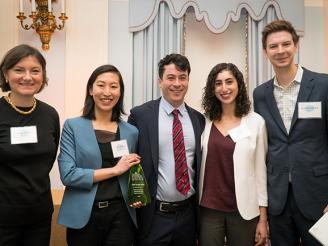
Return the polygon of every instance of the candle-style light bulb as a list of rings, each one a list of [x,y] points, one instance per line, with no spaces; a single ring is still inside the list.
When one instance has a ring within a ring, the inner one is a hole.
[[[61,0],[61,13],[65,13],[65,0]]]
[[[52,12],[52,8],[51,4],[53,4],[51,2],[53,1],[49,0],[48,1],[48,12]]]
[[[20,7],[19,10],[20,8],[19,12],[23,13],[24,12],[23,9],[23,0],[20,0],[20,4],[19,7]]]
[[[32,12],[36,12],[36,5],[35,0],[32,0],[31,4],[32,2]]]

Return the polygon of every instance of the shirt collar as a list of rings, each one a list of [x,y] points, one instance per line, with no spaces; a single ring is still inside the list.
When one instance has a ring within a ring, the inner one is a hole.
[[[297,72],[293,80],[293,82],[295,82],[299,84],[300,84],[303,76],[303,68],[298,64]],[[274,86],[281,87],[278,83],[278,82],[275,75],[274,80]]]
[[[179,110],[179,114],[182,116],[183,116],[183,112],[186,111],[185,103],[182,103],[178,108],[174,108],[164,97],[161,97],[160,103],[160,107],[164,109],[164,111],[168,114],[166,115],[170,115],[174,109],[178,109]]]

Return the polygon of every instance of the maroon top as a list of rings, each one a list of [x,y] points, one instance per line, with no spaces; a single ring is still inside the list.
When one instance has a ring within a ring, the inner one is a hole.
[[[208,150],[206,160],[205,172],[204,176],[203,191],[201,201],[201,206],[225,212],[233,212],[238,211],[236,202],[234,178],[233,155],[235,144],[228,134],[225,138],[222,134],[213,124],[210,133],[208,143]]]

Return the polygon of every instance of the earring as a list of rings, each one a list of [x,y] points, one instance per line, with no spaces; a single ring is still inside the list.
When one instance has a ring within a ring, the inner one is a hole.
[[[9,82],[8,79],[5,79],[5,81],[8,85]]]

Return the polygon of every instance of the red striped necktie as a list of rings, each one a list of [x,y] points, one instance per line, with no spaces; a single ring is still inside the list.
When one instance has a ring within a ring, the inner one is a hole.
[[[176,187],[179,192],[184,195],[188,195],[187,194],[190,189],[190,184],[188,170],[186,155],[184,140],[182,125],[179,119],[179,110],[176,109],[171,112],[174,116],[172,131],[173,140],[173,144],[175,164]]]

